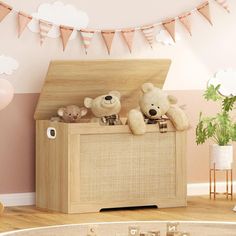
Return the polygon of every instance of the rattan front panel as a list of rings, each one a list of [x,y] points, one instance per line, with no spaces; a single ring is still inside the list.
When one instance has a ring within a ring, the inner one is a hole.
[[[176,194],[176,141],[175,132],[162,133],[146,133],[144,138],[140,136],[134,136],[130,134],[107,134],[81,135],[80,140],[80,202],[90,202],[127,201],[159,198],[174,198]]]

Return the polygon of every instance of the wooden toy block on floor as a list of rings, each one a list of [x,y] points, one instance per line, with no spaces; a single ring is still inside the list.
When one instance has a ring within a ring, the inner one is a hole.
[[[121,94],[122,109],[120,114],[122,118],[126,117],[129,110],[137,107],[141,85],[147,81],[162,89],[170,64],[170,60],[145,59],[147,60],[110,60],[88,61],[55,61],[50,64],[46,79],[40,96],[34,116],[36,120],[36,207],[67,213],[97,212],[104,208],[148,206],[156,205],[160,208],[186,206],[186,167],[185,152],[186,132],[178,132],[171,123],[167,120],[167,133],[161,133],[157,124],[147,125],[147,134],[140,136],[133,136],[128,125],[102,126],[96,123],[84,123],[72,124],[57,122],[51,122],[50,118],[56,115],[56,111],[59,107],[71,104],[82,106],[85,97],[95,97],[113,90],[118,90]]]

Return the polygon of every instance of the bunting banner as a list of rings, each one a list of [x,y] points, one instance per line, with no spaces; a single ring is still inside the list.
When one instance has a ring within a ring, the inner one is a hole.
[[[52,27],[52,26],[53,25],[48,22],[41,20],[39,20],[39,27],[40,33],[39,31],[40,39],[40,45],[42,46],[44,42],[47,37],[48,34]]]
[[[176,42],[175,35],[175,19],[171,19],[166,21],[163,23],[164,28],[165,28],[172,38],[174,42]]]
[[[147,27],[141,28],[141,30],[143,34],[146,39],[146,40],[150,46],[152,48],[153,48],[154,40],[154,26],[151,26]]]
[[[109,56],[110,55],[113,41],[115,35],[115,31],[105,30],[107,31],[102,31],[101,33],[103,38],[108,51]]]
[[[86,55],[88,53],[88,49],[90,46],[90,45],[95,33],[94,31],[82,30],[80,30],[81,35],[83,43],[85,50]]]
[[[191,13],[190,12],[188,13],[183,14],[178,17],[179,19],[179,20],[188,32],[190,35],[191,36],[192,36],[191,27],[190,20],[189,18],[191,17]]]
[[[65,51],[67,44],[71,35],[72,34],[74,29],[70,27],[64,26],[60,26],[61,37],[63,46],[63,51]]]
[[[2,2],[0,2],[0,22],[4,20],[3,19],[14,9],[12,7]]]
[[[70,38],[74,30],[80,31],[81,38],[86,54],[87,54],[95,33],[101,33],[104,42],[109,55],[110,55],[114,38],[116,33],[118,32],[122,35],[123,41],[128,48],[130,53],[132,53],[133,47],[134,36],[137,31],[141,31],[150,47],[153,48],[156,36],[155,33],[157,28],[164,28],[170,35],[174,42],[176,42],[176,21],[179,21],[190,35],[192,36],[191,18],[195,12],[199,13],[203,17],[212,25],[213,25],[211,17],[210,6],[210,1],[221,6],[230,14],[230,11],[227,0],[207,0],[202,4],[191,10],[170,19],[155,23],[144,26],[140,26],[131,28],[111,29],[107,30],[99,29],[77,29],[73,27],[66,25],[59,25],[59,26],[54,23],[46,21],[42,19],[37,19],[23,11],[17,11],[12,7],[5,3],[0,0],[0,22],[2,22],[6,17],[12,11],[17,14],[18,32],[18,37],[20,37],[29,23],[33,20],[37,20],[39,24],[39,28],[40,44],[42,45],[47,37],[49,32],[53,26],[60,28],[60,34],[63,46],[63,51],[65,51]]]
[[[18,36],[19,38],[29,23],[32,19],[33,18],[29,15],[25,13],[21,12],[19,12],[18,15]]]
[[[214,0],[222,7],[229,13],[230,13],[230,10],[228,5],[228,1],[226,0]]]
[[[135,29],[125,29],[127,30],[122,30],[121,33],[124,39],[124,40],[126,43],[131,54],[132,52],[133,41],[135,33]]]
[[[210,10],[209,3],[207,0],[206,2],[197,7],[198,12],[212,25],[213,25],[212,21],[211,20],[211,15]]]

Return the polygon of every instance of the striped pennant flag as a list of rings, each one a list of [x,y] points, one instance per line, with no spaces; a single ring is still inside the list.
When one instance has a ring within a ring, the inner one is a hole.
[[[74,29],[70,27],[66,26],[62,26],[62,24],[60,27],[61,37],[63,45],[63,51],[65,51],[67,45],[71,35],[72,34]]]
[[[90,30],[80,30],[81,35],[83,43],[85,50],[86,55],[88,53],[88,49],[90,46],[92,40],[94,36],[95,32]]]
[[[191,13],[190,12],[188,13],[183,14],[178,17],[180,22],[181,22],[186,29],[190,35],[191,36],[192,36],[191,27],[190,21],[189,18],[191,17]]]
[[[226,0],[215,0],[218,4],[224,8],[229,14],[230,12],[230,10],[228,5],[228,1]]]
[[[142,27],[141,30],[143,32],[144,36],[149,44],[151,48],[153,48],[154,40],[154,26],[151,26],[147,27]]]
[[[130,53],[132,53],[132,49],[133,41],[135,33],[135,29],[124,29],[126,30],[122,30],[121,33],[129,49]]]
[[[19,38],[25,29],[26,27],[32,19],[32,16],[29,15],[25,13],[21,12],[19,12],[18,15],[18,38]]]
[[[48,34],[52,27],[52,24],[48,22],[43,20],[39,20],[39,25],[40,33],[39,31],[40,37],[40,45],[42,46],[44,42],[47,37]]]
[[[211,15],[210,10],[209,3],[207,0],[206,2],[197,7],[198,12],[212,25],[213,25],[211,19]]]
[[[10,6],[2,2],[0,2],[0,22],[11,12],[13,8]]]
[[[108,52],[109,56],[111,51],[111,50],[114,37],[116,32],[113,30],[105,30],[107,31],[102,31],[101,33],[107,48]]]
[[[168,20],[164,22],[163,23],[164,28],[165,28],[172,38],[174,42],[176,42],[175,35],[175,19],[171,19],[169,20]]]

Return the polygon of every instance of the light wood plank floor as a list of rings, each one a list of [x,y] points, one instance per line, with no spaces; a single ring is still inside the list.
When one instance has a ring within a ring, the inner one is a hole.
[[[99,222],[124,221],[131,221],[162,220],[190,220],[225,221],[236,222],[236,212],[233,212],[232,209],[236,203],[236,201],[226,200],[222,198],[215,200],[211,200],[207,197],[188,197],[188,207],[184,208],[158,209],[149,209],[115,210],[107,211],[98,213],[80,214],[75,214],[69,215],[65,214],[41,211],[32,206],[28,207],[16,207],[6,208],[4,214],[0,218],[0,232],[29,228],[65,224]]]

